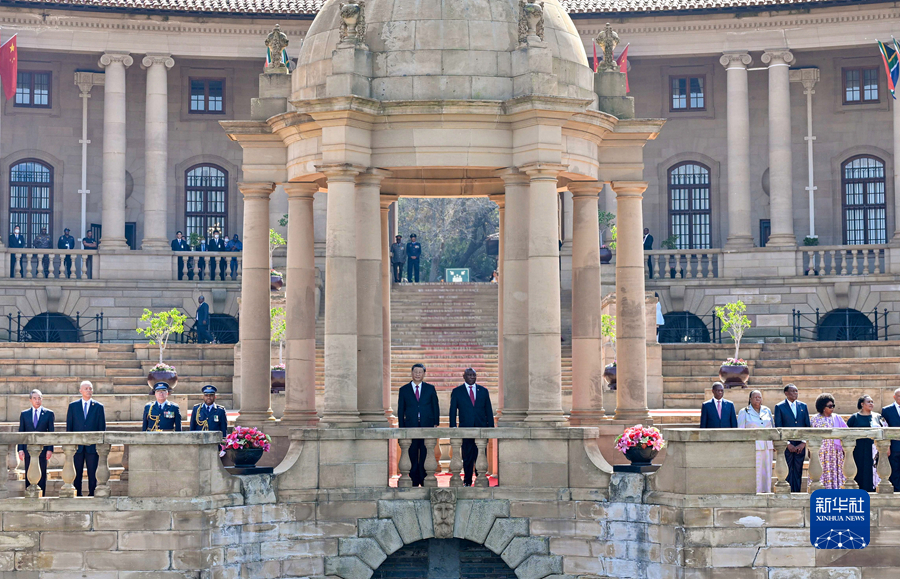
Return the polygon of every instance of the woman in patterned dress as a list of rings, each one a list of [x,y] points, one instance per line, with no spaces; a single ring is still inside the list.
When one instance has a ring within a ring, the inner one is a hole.
[[[769,408],[762,405],[762,393],[758,390],[754,390],[750,393],[748,406],[740,411],[738,418],[738,428],[773,428],[773,416]],[[757,493],[771,493],[773,462],[774,456],[773,445],[771,441],[756,441],[756,449]]]
[[[840,440],[823,440],[820,449],[819,454],[822,471],[821,482],[826,489],[840,489],[845,481],[843,473],[844,451]],[[815,403],[817,414],[811,419],[811,426],[819,428],[847,428],[847,425],[839,415],[834,413],[835,405],[835,398],[830,393],[823,393],[818,396]]]

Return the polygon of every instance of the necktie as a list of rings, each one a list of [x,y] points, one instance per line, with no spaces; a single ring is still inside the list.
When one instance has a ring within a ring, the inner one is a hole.
[[[797,417],[797,411],[795,403],[791,403],[791,408],[793,415],[796,420]]]
[[[417,401],[420,399],[419,388],[418,384],[415,388],[415,394]]]
[[[470,385],[469,388],[469,395],[471,402],[474,407],[475,404],[475,400],[474,387]]]
[[[33,426],[36,430],[38,424],[39,418],[39,412],[36,408],[33,412]]]
[[[717,400],[716,403],[718,415],[718,416],[721,420],[722,415],[721,410],[721,401]]]
[[[86,419],[88,415],[89,405],[88,401],[83,403],[84,409],[84,418]]]

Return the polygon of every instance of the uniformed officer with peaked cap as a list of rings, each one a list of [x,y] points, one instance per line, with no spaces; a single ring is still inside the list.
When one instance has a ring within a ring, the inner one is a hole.
[[[168,383],[164,382],[157,382],[154,386],[155,402],[151,402],[146,404],[144,409],[142,431],[182,431],[182,419],[179,406],[167,400],[170,388]]]
[[[215,403],[217,390],[213,385],[205,385],[201,391],[203,395],[204,402],[194,405],[191,415],[190,426],[190,431],[221,431],[223,438],[227,437],[227,415],[224,407]]]

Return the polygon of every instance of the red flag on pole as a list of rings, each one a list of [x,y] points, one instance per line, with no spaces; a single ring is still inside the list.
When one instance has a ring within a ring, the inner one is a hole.
[[[626,93],[630,91],[628,80],[627,71],[627,55],[629,44],[625,48],[617,59],[616,62],[619,67],[619,71],[622,73],[625,73]]]
[[[17,55],[16,34],[6,42],[0,45],[0,81],[2,81],[3,90],[6,100],[13,98],[16,92],[17,84]]]
[[[598,70],[598,64],[597,49],[596,44],[592,39],[593,49],[593,71],[595,74]]]

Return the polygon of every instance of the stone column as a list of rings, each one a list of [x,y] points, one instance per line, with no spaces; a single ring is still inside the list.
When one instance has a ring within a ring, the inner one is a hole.
[[[894,215],[895,229],[892,240],[892,243],[900,245],[900,105],[894,100],[892,100],[893,136],[893,150],[894,154],[893,173],[894,200],[895,204]],[[841,190],[840,195],[845,194]]]
[[[381,182],[388,172],[372,168],[357,177],[356,196],[356,236],[357,300],[357,397],[360,420],[369,424],[383,426],[387,425],[384,410],[384,327],[383,320],[384,310],[382,269],[384,238],[382,234],[380,191]]]
[[[601,306],[600,247],[598,213],[599,192],[603,189],[604,184],[600,182],[572,183],[568,187],[573,200],[572,241],[572,408],[570,419],[572,425],[597,426],[604,415],[603,400],[604,381],[602,377],[604,369],[601,354]]]
[[[326,235],[325,300],[325,384],[323,422],[335,426],[355,426],[360,422],[357,394],[357,261],[356,178],[360,172],[359,168],[348,164],[336,164],[318,167],[328,180]]]
[[[285,294],[286,300],[286,397],[282,423],[291,426],[314,426],[317,422],[315,394],[315,371],[316,355],[315,332],[316,318],[315,303],[316,281],[314,243],[313,200],[318,188],[317,183],[283,183],[288,201],[288,238]]]
[[[393,415],[392,407],[391,372],[391,292],[393,276],[390,260],[390,246],[392,242],[390,221],[391,215],[391,206],[398,200],[398,196],[381,194],[380,198],[381,220],[381,265],[382,307],[383,365],[382,388],[382,402],[384,410],[384,415],[388,418]]]
[[[168,145],[168,107],[167,70],[174,66],[174,60],[168,55],[149,54],[142,59],[142,66],[147,70],[146,87],[145,139],[145,170],[144,235],[141,249],[162,250],[170,250],[167,227],[169,222],[167,212],[167,176],[169,168],[167,159]]]
[[[528,195],[529,204],[528,261],[528,412],[525,420],[543,425],[553,425],[565,422],[561,402],[561,335],[559,242],[557,221],[550,217],[557,215],[559,199],[557,191],[557,177],[564,166],[538,163],[522,167],[530,179]]]
[[[793,226],[792,160],[791,143],[791,127],[789,77],[789,65],[795,58],[787,49],[767,50],[762,57],[763,63],[768,64],[769,166],[771,234],[767,246],[795,247],[796,241]]]
[[[490,199],[497,204],[499,215],[498,226],[499,243],[497,263],[498,281],[498,360],[498,392],[498,398],[495,409],[495,414],[501,414],[503,406],[504,376],[502,360],[504,359],[503,339],[504,331],[504,272],[505,220],[505,195],[501,194],[490,195]]]
[[[642,194],[647,188],[647,182],[627,181],[612,182],[617,198],[616,309],[617,406],[615,416],[616,420],[636,421],[645,424],[651,419],[647,405],[647,385],[646,380],[647,362],[644,265],[643,246]]]
[[[241,291],[241,405],[238,425],[262,427],[269,417],[271,380],[270,367],[270,282],[268,256],[269,197],[276,185],[271,182],[242,182],[237,185],[244,199],[243,248],[243,263]]]
[[[503,374],[503,387],[498,405],[502,408],[501,425],[512,425],[524,422],[529,403],[528,378],[529,339],[528,332],[528,293],[529,177],[525,174],[507,169],[498,173],[505,186],[504,202],[505,210],[504,222],[507,219],[517,227],[504,227],[502,256],[503,263],[501,276],[503,299],[502,318],[504,322],[501,341],[503,345],[499,361]]]
[[[720,57],[720,63],[726,68],[727,82],[727,157],[728,179],[728,235],[725,248],[734,249],[747,249],[753,247],[753,237],[751,231],[751,201],[749,167],[750,162],[749,139],[749,103],[747,67],[753,60],[747,52],[729,52]]]
[[[126,146],[126,68],[133,64],[133,58],[126,53],[105,53],[100,57],[99,66],[105,69],[104,99],[103,140],[101,238],[100,251],[124,250],[128,248],[125,238],[125,200]]]

